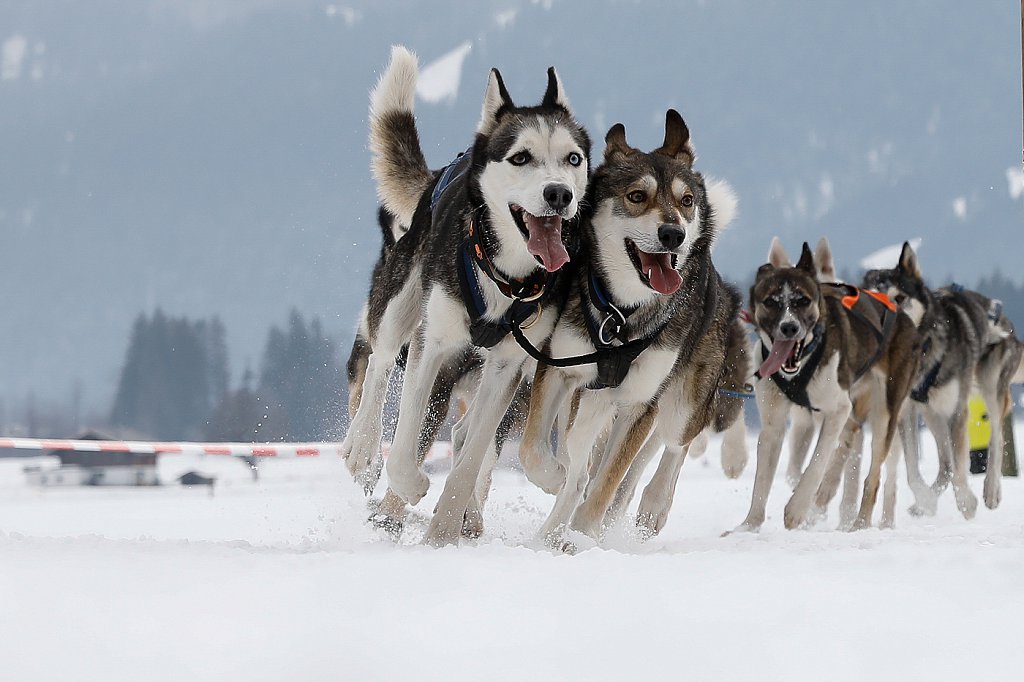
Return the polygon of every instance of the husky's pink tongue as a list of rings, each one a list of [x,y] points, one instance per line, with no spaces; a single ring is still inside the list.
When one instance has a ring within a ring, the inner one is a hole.
[[[557,216],[534,216],[524,211],[523,215],[529,235],[527,245],[529,253],[539,258],[548,272],[553,272],[559,269],[570,260],[566,249],[562,242],[561,233],[561,218]]]
[[[642,271],[647,276],[652,288],[661,294],[669,295],[678,290],[682,282],[681,275],[671,265],[671,255],[666,253],[649,254],[637,248]]]
[[[767,358],[763,362],[758,371],[758,376],[765,378],[777,373],[792,352],[797,342],[796,338],[788,340],[775,340]]]

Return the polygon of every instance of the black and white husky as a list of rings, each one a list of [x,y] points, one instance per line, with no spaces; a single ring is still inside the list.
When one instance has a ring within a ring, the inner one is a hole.
[[[382,204],[410,229],[394,246],[387,275],[371,290],[367,316],[372,353],[366,367],[364,394],[343,446],[350,470],[359,477],[371,467],[380,445],[381,413],[387,380],[403,343],[410,343],[396,431],[387,465],[389,490],[413,505],[425,495],[429,482],[417,464],[417,447],[432,385],[443,364],[472,346],[486,349],[480,390],[458,430],[459,453],[425,540],[434,545],[456,542],[461,534],[465,513],[482,472],[484,457],[515,391],[526,354],[508,333],[515,326],[535,345],[543,343],[551,333],[569,283],[558,273],[568,261],[578,227],[578,214],[588,177],[590,142],[585,130],[575,120],[555,69],[549,69],[547,89],[539,106],[521,107],[513,103],[497,69],[490,73],[474,145],[441,173],[430,172],[421,149],[412,110],[418,69],[416,57],[403,47],[394,47],[390,63],[371,96],[370,127],[372,166]]]
[[[723,377],[727,342],[738,307],[738,293],[723,283],[711,261],[711,247],[717,230],[729,221],[736,204],[728,185],[707,183],[693,168],[694,152],[686,125],[677,111],[667,112],[664,145],[649,154],[629,146],[621,123],[608,131],[603,164],[595,171],[588,194],[588,215],[584,221],[584,249],[572,290],[547,350],[554,359],[592,357],[597,361],[558,368],[539,363],[519,457],[530,480],[557,496],[554,506],[541,531],[543,539],[557,548],[571,549],[574,531],[596,539],[615,494],[632,461],[656,424],[659,441],[685,446],[715,419],[717,390]],[[557,413],[571,403],[570,426],[559,444],[560,456],[555,458],[550,439]],[[588,489],[591,454],[603,433],[605,450]]]
[[[993,423],[983,497],[987,507],[994,508],[1000,504],[1003,440],[1000,425],[1010,406],[1010,383],[1021,381],[1022,346],[999,302],[957,287],[933,290],[925,286],[914,250],[905,242],[897,267],[890,269],[871,270],[865,274],[863,285],[888,294],[914,320],[922,337],[921,360],[911,395],[935,438],[940,460],[939,474],[932,486],[925,485],[919,469],[917,438],[905,445],[908,480],[915,496],[914,514],[935,514],[938,495],[952,482],[957,506],[966,518],[973,518],[978,503],[968,484],[969,449],[967,435],[968,401],[972,391],[977,390],[984,399]],[[907,431],[916,437],[916,427]]]

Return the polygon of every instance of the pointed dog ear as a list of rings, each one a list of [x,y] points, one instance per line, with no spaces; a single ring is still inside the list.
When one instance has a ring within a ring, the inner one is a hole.
[[[503,82],[500,72],[496,69],[492,69],[489,76],[482,109],[480,121],[478,125],[477,132],[485,135],[491,132],[496,126],[499,113],[504,108],[511,108],[515,106]]]
[[[674,159],[683,163],[687,168],[691,168],[695,158],[695,153],[690,140],[690,134],[687,126],[681,115],[675,109],[669,109],[666,114],[665,137],[663,145],[654,152]]]
[[[814,255],[820,274],[824,281],[832,282],[836,281],[836,277],[835,266],[833,256],[828,239],[823,236],[819,241],[814,251]]]
[[[788,268],[792,267],[792,263],[785,251],[780,239],[778,236],[774,236],[772,240],[767,258],[769,264],[776,268]]]
[[[607,133],[605,139],[606,146],[604,152],[604,157],[606,161],[618,153],[624,156],[629,156],[637,152],[627,144],[625,128],[623,124],[617,122]]]
[[[817,277],[817,272],[815,267],[813,254],[807,242],[804,242],[802,248],[801,256],[795,267],[809,272],[813,276]]]
[[[547,70],[548,80],[548,85],[542,101],[542,106],[548,107],[555,106],[561,107],[567,111],[571,111],[569,101],[566,95],[560,79],[553,65]]]
[[[911,246],[908,242],[904,242],[898,264],[898,268],[914,275],[920,277],[920,273],[916,254]]]

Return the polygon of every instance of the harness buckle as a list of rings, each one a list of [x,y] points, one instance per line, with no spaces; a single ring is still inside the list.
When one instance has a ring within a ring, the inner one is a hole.
[[[601,343],[605,345],[611,345],[614,338],[606,340],[604,331],[607,324],[613,319],[613,314],[609,313],[602,322],[598,330],[598,338]],[[626,324],[626,318],[619,308],[609,302],[608,305],[613,309],[614,313],[619,319],[612,334],[616,334]]]
[[[520,329],[523,330],[529,329],[537,323],[541,318],[543,314],[543,304],[538,301],[537,304],[535,314],[531,317],[527,323],[518,325]],[[522,302],[531,302],[539,298],[539,295],[526,299],[513,299]]]

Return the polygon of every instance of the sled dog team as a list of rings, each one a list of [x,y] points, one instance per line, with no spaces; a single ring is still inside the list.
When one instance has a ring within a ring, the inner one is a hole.
[[[423,541],[438,547],[481,535],[492,468],[509,434],[521,429],[520,460],[528,479],[556,498],[540,535],[549,546],[566,552],[600,541],[602,530],[626,512],[645,467],[659,453],[661,459],[639,502],[636,524],[646,537],[658,533],[666,523],[683,459],[704,447],[708,433],[721,432],[725,474],[738,477],[747,461],[742,402],[753,381],[762,423],[751,509],[737,531],[760,527],[788,423],[792,424],[789,478],[795,489],[785,509],[785,527],[796,528],[820,516],[846,473],[840,525],[869,527],[886,456],[902,446],[918,513],[934,513],[938,494],[952,481],[958,507],[970,519],[978,504],[967,483],[966,403],[973,390],[980,391],[995,421],[1010,407],[1009,384],[1023,379],[1022,348],[998,302],[960,289],[928,290],[909,245],[894,270],[868,272],[862,288],[837,282],[827,241],[813,253],[805,243],[795,266],[776,239],[757,275],[744,313],[738,291],[722,280],[711,259],[713,242],[735,214],[736,199],[728,184],[701,175],[687,125],[675,110],[667,111],[663,144],[650,152],[631,146],[622,123],[608,130],[600,163],[592,165],[590,136],[575,118],[558,73],[551,67],[540,104],[516,104],[496,69],[490,72],[477,129],[469,147],[440,170],[426,165],[413,112],[418,66],[414,54],[398,46],[370,98],[370,146],[384,239],[348,365],[351,425],[342,446],[348,469],[370,495],[385,465],[381,453],[382,419],[388,381],[396,365],[404,366],[398,421],[386,464],[388,488],[370,520],[397,537],[408,509],[422,499],[430,483],[420,466],[455,397],[468,407],[453,429],[454,461]],[[935,435],[942,466],[930,487],[918,471],[917,414]],[[994,428],[983,500],[992,509],[1000,502],[1001,439]],[[872,426],[871,458],[855,517],[861,428]],[[882,523],[892,524],[896,482],[889,467]],[[803,464],[816,428],[819,435],[805,470]]]

